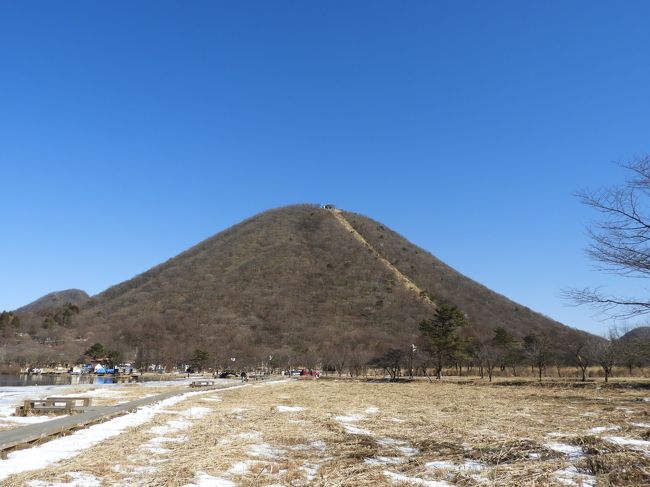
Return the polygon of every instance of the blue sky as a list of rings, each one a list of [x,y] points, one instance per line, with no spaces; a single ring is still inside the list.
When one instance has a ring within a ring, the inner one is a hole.
[[[77,287],[94,294],[165,260],[197,242],[259,211],[292,203],[325,201],[378,219],[465,274],[519,302],[570,325],[601,334],[608,327],[588,309],[568,307],[559,294],[562,288],[605,284],[613,291],[645,293],[643,281],[620,281],[593,271],[582,250],[588,242],[583,228],[594,216],[571,195],[577,190],[619,183],[626,174],[613,163],[650,153],[650,39],[648,2],[451,2],[281,2],[253,1],[31,2],[7,1],[0,3],[0,225],[0,309],[13,309],[53,290]]]

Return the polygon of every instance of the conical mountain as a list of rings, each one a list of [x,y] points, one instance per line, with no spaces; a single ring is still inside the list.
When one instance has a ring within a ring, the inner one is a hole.
[[[378,222],[358,214],[308,205],[296,205],[264,212],[217,234],[164,263],[130,280],[117,285],[92,298],[84,305],[78,321],[91,337],[172,356],[182,349],[197,347],[219,349],[217,355],[259,356],[271,353],[320,355],[346,347],[357,352],[372,353],[393,346],[403,347],[417,338],[419,321],[433,315],[437,303],[448,302],[456,304],[468,315],[471,325],[467,333],[480,337],[490,336],[496,326],[503,326],[519,338],[531,333],[545,333],[562,342],[584,334],[519,305],[462,275]]]

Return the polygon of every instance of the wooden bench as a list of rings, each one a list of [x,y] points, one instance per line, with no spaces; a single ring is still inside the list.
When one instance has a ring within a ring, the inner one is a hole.
[[[45,400],[49,401],[53,401],[55,403],[65,403],[72,402],[74,405],[74,407],[88,407],[92,405],[92,397],[49,397]],[[81,402],[81,404],[77,403]]]
[[[52,397],[45,399],[28,399],[23,401],[23,405],[16,408],[16,416],[25,416],[31,413],[44,414],[70,414],[75,411],[83,411],[83,408],[91,406],[92,399],[84,397]]]
[[[212,380],[195,380],[197,381],[193,381],[190,385],[190,387],[196,388],[197,387],[205,387],[212,386],[216,385],[216,381]]]

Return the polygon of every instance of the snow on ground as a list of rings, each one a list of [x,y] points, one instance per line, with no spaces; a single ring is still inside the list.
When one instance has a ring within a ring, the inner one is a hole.
[[[581,473],[573,466],[568,467],[557,471],[553,474],[560,484],[569,486],[592,487],[596,485],[596,477],[594,476]]]
[[[172,406],[190,397],[206,393],[210,391],[193,391],[168,398],[154,404],[141,407],[136,411],[78,431],[70,435],[54,439],[43,444],[29,449],[15,451],[9,454],[6,459],[0,461],[0,480],[17,473],[44,468],[51,464],[66,458],[74,457],[91,447],[109,438],[119,435],[127,429],[148,422],[164,408]],[[176,426],[185,425],[184,421],[190,424],[187,420],[178,421]],[[166,434],[168,430],[157,434]],[[168,423],[169,428],[175,426]]]
[[[59,395],[64,391],[70,388],[69,384],[65,386],[57,385],[50,385],[46,386],[15,386],[0,387],[0,421],[29,423],[46,421],[52,419],[52,417],[46,416],[26,418],[19,420],[12,416],[15,412],[15,408],[20,405],[24,400]],[[42,418],[39,420],[34,420],[34,418]]]
[[[229,480],[223,478],[212,476],[200,471],[195,474],[194,483],[184,485],[183,487],[236,487],[235,483]]]
[[[95,398],[100,397],[108,397],[106,398],[114,397],[118,397],[128,393],[128,391],[121,389],[115,389],[115,386],[122,384],[107,384],[103,386],[96,389],[92,389],[81,393],[77,392],[58,395],[60,397],[75,397],[81,394],[86,397],[91,397]]]
[[[98,487],[102,484],[95,476],[81,472],[70,472],[66,474],[72,479],[68,482],[46,482],[38,480],[31,481],[27,483],[28,487]]]
[[[208,396],[210,397],[203,398],[200,400],[207,402],[219,402],[223,400],[218,396]]]
[[[369,430],[357,427],[346,423],[342,423],[343,428],[349,433],[351,434],[360,435],[371,435],[373,434]]]
[[[621,428],[618,426],[602,426],[600,427],[595,427],[590,429],[589,432],[591,433],[598,434],[603,432],[617,430]]]
[[[258,432],[243,432],[238,434],[238,438],[245,439],[250,439],[254,440],[259,439],[261,438],[261,434]]]
[[[190,419],[199,419],[203,417],[209,413],[211,409],[204,407],[192,407],[180,413],[181,415],[186,417]]]
[[[557,452],[562,453],[569,459],[577,459],[583,457],[584,453],[581,447],[562,443],[555,442],[551,442],[546,444],[545,446],[552,450]]]
[[[370,465],[380,465],[397,464],[401,464],[406,463],[409,459],[402,457],[396,457],[380,456],[369,458],[364,458],[364,463]]]
[[[605,439],[609,441],[618,445],[624,446],[628,446],[639,447],[644,450],[650,449],[650,441],[635,439],[628,438],[624,437],[606,437]]]
[[[286,450],[273,447],[267,443],[260,443],[249,446],[249,453],[251,456],[265,458],[276,458],[280,455],[286,453]]]
[[[364,416],[359,414],[346,414],[348,415],[336,416],[334,419],[341,424],[346,431],[351,434],[362,435],[373,435],[370,431],[366,429],[357,427],[350,424],[349,423],[361,421],[368,419]]]
[[[247,473],[250,469],[251,461],[242,461],[244,462],[239,462],[235,464],[229,469],[228,473],[232,475],[243,475]]]
[[[302,411],[306,408],[299,406],[288,406],[280,405],[278,406],[277,407],[277,411],[280,412],[297,412]]]
[[[358,414],[347,414],[349,415],[340,416],[336,416],[334,419],[339,422],[345,423],[350,422],[354,422],[361,421],[367,419],[365,416]]]
[[[428,487],[453,487],[448,482],[435,480],[426,480],[414,477],[409,477],[405,475],[398,473],[384,470],[383,474],[395,483],[404,483],[414,485],[418,485]]]
[[[2,425],[1,423],[10,424],[32,424],[45,422],[53,419],[57,419],[65,417],[66,415],[51,416],[45,415],[39,416],[25,416],[27,417],[15,416],[3,417],[0,419],[0,426]]]
[[[379,408],[374,406],[369,406],[365,411],[366,414],[375,414],[379,412]]]
[[[307,481],[311,482],[315,479],[317,474],[320,467],[319,465],[315,464],[306,464],[300,467],[300,469],[304,472],[305,472],[307,479]]]

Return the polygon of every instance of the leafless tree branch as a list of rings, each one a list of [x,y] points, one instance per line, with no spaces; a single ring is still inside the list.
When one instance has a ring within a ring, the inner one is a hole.
[[[603,188],[595,191],[582,191],[577,194],[582,203],[591,208],[601,215],[601,219],[592,224],[587,230],[592,242],[586,250],[587,255],[595,261],[598,269],[627,277],[645,278],[650,276],[650,157],[645,157],[620,165],[631,172],[631,176],[622,187]],[[628,318],[641,315],[650,314],[650,300],[605,295],[598,289],[570,289],[563,292],[564,297],[577,305],[592,305],[614,318]]]

